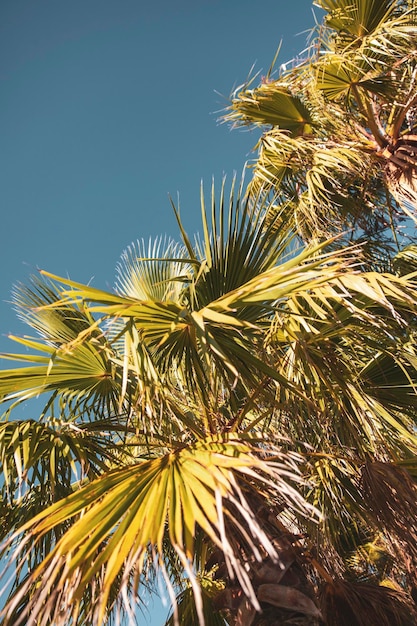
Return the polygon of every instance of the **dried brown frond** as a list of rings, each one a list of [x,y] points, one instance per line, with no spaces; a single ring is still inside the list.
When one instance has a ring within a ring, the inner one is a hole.
[[[333,583],[327,583],[320,591],[320,606],[326,626],[368,626],[372,625],[385,626],[413,626],[416,622],[416,615],[412,600],[402,592],[383,586],[372,585],[365,583],[354,583],[341,580],[337,580]]]
[[[375,462],[368,462],[362,469],[362,488],[369,511],[378,525],[390,535],[393,535],[392,541],[408,570],[410,570],[410,560],[415,569],[417,562],[417,488],[410,475],[405,469],[391,463]]]

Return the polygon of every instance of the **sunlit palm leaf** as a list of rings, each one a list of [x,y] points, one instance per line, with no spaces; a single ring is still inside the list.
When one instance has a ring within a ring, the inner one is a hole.
[[[316,87],[330,100],[337,100],[338,98],[350,96],[352,89],[359,88],[363,88],[372,93],[376,93],[382,95],[386,95],[390,93],[390,83],[380,72],[376,71],[366,63],[359,58],[347,59],[342,56],[339,57],[335,55],[334,57],[326,57],[323,63],[318,65],[317,70],[317,80]]]
[[[345,536],[351,535],[357,530],[357,525],[365,513],[365,509],[361,492],[358,485],[358,473],[354,463],[348,457],[344,459],[330,454],[318,454],[309,468],[309,480],[314,486],[309,494],[309,499],[323,514],[323,525],[324,535],[335,548],[341,550],[341,544]]]
[[[329,27],[341,32],[346,31],[352,35],[355,39],[359,39],[365,36],[374,34],[376,30],[398,15],[398,11],[397,4],[391,0],[315,0],[317,4],[327,11],[326,23]]]
[[[187,266],[184,248],[171,240],[157,239],[153,242],[149,241],[147,248],[143,241],[132,245],[125,250],[117,267],[116,284],[116,291],[121,294],[137,300],[178,301],[183,286],[183,282],[187,277]]]
[[[231,111],[228,116],[229,121],[245,124],[268,124],[279,128],[284,131],[290,131],[293,135],[309,134],[314,122],[308,109],[301,100],[282,88],[276,88],[274,84],[265,83],[255,90],[245,90],[241,92],[232,100]]]
[[[238,187],[234,179],[228,195],[224,179],[217,200],[214,183],[211,190],[209,208],[201,188],[201,205],[204,239],[196,242],[195,250],[190,250],[190,260],[193,264],[194,271],[190,276],[190,284],[186,293],[191,310],[201,309],[218,298],[243,284],[261,272],[275,266],[281,257],[287,254],[294,235],[291,229],[287,227],[279,232],[277,225],[281,218],[279,211],[271,215],[271,207],[273,201],[260,197],[249,198],[244,190],[244,176]],[[243,318],[246,322],[251,320],[251,311],[246,310]],[[259,311],[252,311],[255,320],[259,318]],[[199,265],[194,261],[199,258]]]
[[[193,582],[194,576],[190,567],[194,553],[195,530],[197,525],[224,553],[231,569],[249,595],[251,587],[247,574],[236,558],[226,534],[223,515],[233,524],[237,513],[232,511],[234,506],[245,521],[249,533],[253,538],[254,557],[258,554],[256,543],[260,541],[273,557],[274,549],[256,521],[256,512],[251,509],[238,486],[237,477],[249,481],[255,481],[267,491],[273,487],[289,508],[310,516],[312,511],[287,479],[301,482],[294,461],[298,457],[283,456],[262,461],[247,445],[238,441],[220,442],[211,441],[180,449],[162,458],[133,465],[107,474],[41,513],[18,532],[30,529],[35,542],[58,525],[75,516],[74,524],[34,572],[16,595],[14,602],[18,602],[38,576],[44,576],[45,585],[36,604],[28,600],[27,611],[33,619],[37,610],[52,611],[57,624],[65,623],[76,610],[86,584],[99,572],[102,565],[106,564],[101,601],[96,610],[98,623],[102,621],[111,584],[123,567],[129,575],[131,567],[140,571],[148,546],[153,545],[162,553],[166,523],[171,544],[177,552],[183,567]],[[58,614],[63,601],[69,612],[66,616]],[[197,596],[197,613],[201,619],[201,601]],[[25,550],[25,540],[16,551]]]
[[[0,397],[3,402],[11,400],[23,400],[44,393],[58,392],[72,398],[82,397],[85,404],[96,402],[108,410],[118,406],[120,385],[120,377],[115,366],[110,357],[111,352],[104,342],[94,338],[95,328],[91,332],[93,336],[89,342],[79,342],[75,347],[65,343],[55,349],[43,343],[28,339],[12,338],[17,342],[32,350],[36,350],[40,354],[12,355],[3,355],[3,358],[23,361],[37,364],[0,371]]]
[[[13,293],[13,300],[19,316],[23,322],[28,324],[35,329],[48,344],[56,347],[69,342],[78,336],[82,332],[89,328],[94,321],[86,312],[76,308],[44,308],[55,303],[60,299],[60,295],[55,284],[38,276],[32,276],[29,285],[20,284],[15,287]],[[95,337],[99,334],[96,330]]]

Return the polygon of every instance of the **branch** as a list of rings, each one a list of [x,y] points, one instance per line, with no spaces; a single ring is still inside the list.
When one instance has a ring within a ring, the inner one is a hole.
[[[356,100],[360,111],[365,118],[368,125],[379,147],[383,148],[387,146],[389,142],[382,128],[377,120],[377,117],[370,101],[366,97],[363,100],[356,85],[352,85],[351,89]]]

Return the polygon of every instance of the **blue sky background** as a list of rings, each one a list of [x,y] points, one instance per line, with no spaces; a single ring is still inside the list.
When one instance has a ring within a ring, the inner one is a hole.
[[[177,229],[168,198],[179,194],[182,218],[189,235],[200,229],[199,187],[202,179],[209,190],[213,175],[220,185],[223,174],[240,173],[258,136],[252,132],[232,131],[216,122],[233,88],[245,81],[253,64],[265,74],[282,39],[280,63],[295,56],[305,46],[306,30],[314,24],[311,0],[130,0],[0,0],[0,198],[1,220],[0,270],[0,351],[16,351],[6,334],[25,332],[8,303],[12,286],[40,268],[101,288],[113,287],[114,269],[123,249],[135,239],[164,234],[177,238]],[[148,618],[149,625],[160,626],[166,614],[157,601]]]

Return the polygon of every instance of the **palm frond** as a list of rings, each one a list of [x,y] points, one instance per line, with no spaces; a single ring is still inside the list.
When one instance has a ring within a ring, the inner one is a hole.
[[[317,4],[327,12],[326,20],[326,24],[337,31],[346,31],[356,38],[360,38],[373,33],[381,25],[397,14],[399,10],[396,3],[392,0],[315,0]]]
[[[362,487],[367,503],[368,509],[382,529],[386,529],[396,540],[396,547],[406,563],[409,558],[415,564],[417,557],[417,539],[414,521],[417,513],[416,496],[416,486],[405,468],[395,464],[374,461],[366,464],[363,469],[362,476]]]
[[[395,272],[402,276],[407,276],[413,274],[412,279],[415,280],[414,274],[417,272],[417,249],[415,244],[411,244],[400,251],[393,259],[393,268]]]
[[[106,437],[102,429],[123,428],[110,422],[100,422],[99,427],[102,432],[89,428],[89,424],[77,424],[67,421],[61,421],[54,419],[44,423],[31,420],[6,422],[0,423],[0,456],[5,487],[11,495],[18,489],[25,489],[37,484],[44,487],[48,485],[53,495],[56,484],[68,490],[73,480],[81,480],[86,476],[94,477],[107,468],[106,460],[116,460],[111,451],[112,445],[110,437]]]
[[[146,246],[144,241],[133,244],[124,251],[116,270],[116,293],[138,300],[170,301],[178,301],[180,294],[183,289],[183,282],[188,278],[189,270],[187,266],[187,260],[184,248],[170,239],[157,238]]]
[[[43,342],[24,338],[11,337],[13,340],[31,350],[33,354],[3,354],[2,358],[31,364],[11,369],[5,369],[0,371],[0,402],[21,401],[46,393],[51,394],[58,393],[74,400],[80,399],[84,405],[95,403],[97,408],[101,405],[103,411],[118,410],[121,378],[113,359],[112,351],[102,336],[96,337],[96,326],[87,326],[87,333],[93,336],[89,342],[78,341],[76,345],[65,343],[56,348],[51,347],[47,340]],[[76,339],[80,336],[77,332]]]
[[[214,601],[215,597],[223,587],[221,582],[214,581],[208,575],[199,578],[202,600],[202,609],[204,617],[204,622],[206,626],[224,626],[228,623],[217,610]],[[189,626],[199,623],[199,617],[197,612],[193,588],[189,583],[177,598],[175,610],[169,617],[164,626],[176,626],[177,623],[180,626]]]
[[[329,626],[367,626],[371,624],[381,624],[381,626],[411,626],[415,620],[415,610],[411,600],[403,593],[384,586],[371,585],[364,583],[353,583],[340,580],[324,586],[321,592],[321,606],[324,619]]]
[[[232,100],[229,113],[225,116],[225,120],[237,124],[251,125],[255,124],[277,126],[281,131],[287,131],[294,136],[310,134],[315,121],[308,109],[301,100],[282,87],[277,88],[274,84],[266,82],[256,89],[252,90],[243,88]]]
[[[44,581],[43,589],[33,599],[28,598],[24,614],[36,618],[46,612],[59,624],[63,624],[76,615],[85,586],[106,566],[100,601],[95,608],[96,621],[101,623],[104,617],[111,584],[123,569],[128,579],[132,570],[140,574],[147,551],[152,544],[162,554],[166,523],[169,539],[190,579],[195,593],[197,613],[201,622],[203,618],[201,595],[191,565],[194,553],[195,530],[197,525],[224,552],[230,574],[238,579],[240,584],[254,604],[258,606],[248,575],[236,556],[226,532],[224,517],[240,528],[237,511],[247,526],[247,540],[255,558],[260,558],[257,544],[262,544],[273,558],[276,552],[257,521],[256,515],[238,485],[238,475],[244,480],[254,481],[266,491],[277,490],[288,508],[310,517],[314,511],[287,480],[298,482],[302,480],[295,464],[298,455],[283,454],[263,460],[241,441],[205,441],[180,449],[153,461],[145,461],[106,474],[50,507],[19,529],[10,542],[30,529],[30,534],[17,545],[16,557],[40,540],[55,527],[75,517],[70,529],[62,536],[46,558],[32,573],[3,611],[4,623],[8,624],[14,607],[41,576]],[[64,616],[61,606],[67,606]]]
[[[60,300],[60,294],[55,283],[38,276],[32,276],[28,285],[18,284],[13,291],[13,302],[16,308],[18,315],[24,323],[34,328],[48,345],[57,347],[74,339],[93,324],[94,320],[84,311],[75,307],[57,309],[50,306]],[[100,335],[99,331],[95,330],[95,336]]]

